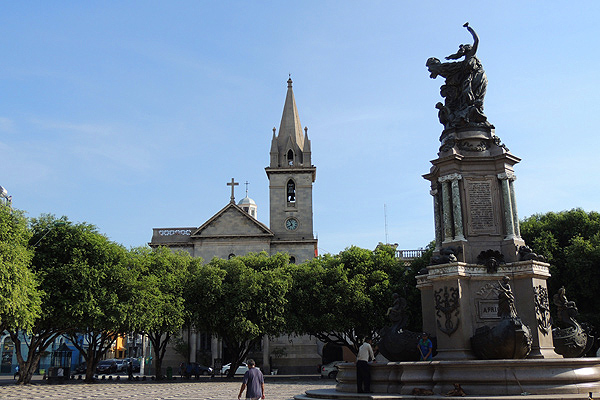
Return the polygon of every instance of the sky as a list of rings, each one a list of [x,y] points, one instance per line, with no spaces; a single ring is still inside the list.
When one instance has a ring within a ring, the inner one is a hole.
[[[267,167],[273,127],[279,126],[290,73],[302,126],[307,126],[317,178],[313,188],[314,226],[320,253],[336,253],[351,245],[372,249],[380,242],[398,243],[400,249],[424,248],[434,237],[433,210],[428,181],[423,179],[437,155],[441,130],[436,108],[442,79],[431,80],[424,64],[429,56],[442,59],[473,39],[462,25],[468,21],[481,38],[477,54],[489,78],[484,111],[504,144],[523,161],[515,166],[517,203],[520,217],[575,208],[599,211],[600,53],[600,2],[480,1],[445,2],[427,1],[53,1],[1,2],[0,7],[0,182],[13,198],[13,206],[35,218],[44,212],[96,225],[101,233],[129,248],[148,244],[154,228],[200,226],[229,202],[231,177],[240,182],[235,199],[243,198],[246,180],[250,197],[258,203],[258,220],[269,224]]]

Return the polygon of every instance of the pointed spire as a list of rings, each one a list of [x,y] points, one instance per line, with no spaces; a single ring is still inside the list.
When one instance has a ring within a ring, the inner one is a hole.
[[[306,126],[304,129],[305,134],[304,137],[304,145],[303,152],[310,152],[311,150],[310,140],[308,138],[308,129]]]
[[[290,76],[287,82],[287,92],[278,136],[279,140],[279,143],[286,143],[285,137],[291,138],[292,142],[301,149],[304,147],[304,136],[302,133],[302,129],[292,88],[292,81]]]

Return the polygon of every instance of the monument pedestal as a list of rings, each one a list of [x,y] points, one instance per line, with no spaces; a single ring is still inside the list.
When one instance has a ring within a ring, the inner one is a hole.
[[[468,396],[487,396],[484,398],[494,398],[504,396],[527,394],[536,395],[535,399],[555,399],[559,398],[586,399],[588,392],[600,392],[600,358],[579,358],[577,359],[548,359],[502,360],[476,360],[384,363],[375,363],[371,365],[372,389],[375,393],[394,393],[405,396],[413,394],[414,388],[430,390],[436,395],[443,395],[452,389],[455,383],[459,383]],[[353,363],[339,364],[335,398],[342,399],[356,398],[356,394],[345,395],[356,392],[356,371]],[[387,395],[386,399],[401,398]]]
[[[422,306],[424,329],[437,338],[437,354],[433,360],[455,360],[476,358],[471,347],[471,339],[478,328],[497,325],[501,319],[498,315],[498,298],[500,281],[506,276],[510,278],[516,311],[523,324],[530,327],[533,341],[529,358],[563,358],[554,352],[552,336],[546,280],[549,276],[548,264],[531,260],[505,264],[498,266],[496,271],[489,271],[486,266],[459,262],[428,266],[428,274],[417,276],[417,286],[422,292],[422,297],[428,297],[430,301],[423,301]]]

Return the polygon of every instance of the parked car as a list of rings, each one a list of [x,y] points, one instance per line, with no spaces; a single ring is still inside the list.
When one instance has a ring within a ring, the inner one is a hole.
[[[109,374],[116,373],[117,371],[117,365],[116,360],[112,359],[106,359],[108,360],[103,360],[98,363],[96,369],[96,373],[101,374]]]
[[[117,365],[117,369],[116,372],[127,372],[127,361],[124,359],[116,359],[115,361]]]
[[[243,374],[248,370],[248,367],[246,363],[242,363],[237,369],[235,373],[236,375]],[[224,365],[221,370],[221,374],[226,375],[228,374],[231,367],[231,363],[227,363],[229,364]],[[261,369],[259,367],[255,367],[259,369]]]
[[[338,371],[337,365],[345,362],[343,361],[335,361],[321,366],[321,370],[320,373],[322,378],[328,378],[333,379],[337,377]]]
[[[188,380],[193,376],[199,377],[199,375],[208,375],[212,374],[213,370],[212,368],[202,365],[196,362],[186,364],[182,363],[180,366],[180,375],[185,376]]]
[[[128,371],[127,369],[129,361],[130,362],[132,362],[132,372],[140,372],[140,361],[136,358],[127,358],[123,360],[124,362],[124,370],[123,370],[126,374]]]

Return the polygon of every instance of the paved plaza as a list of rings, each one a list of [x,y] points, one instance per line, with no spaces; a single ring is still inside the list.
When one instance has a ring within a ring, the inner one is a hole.
[[[163,400],[226,400],[237,399],[241,383],[241,378],[230,381],[180,381],[159,383],[153,382],[99,382],[91,384],[72,381],[66,384],[50,384],[37,382],[26,386],[18,386],[10,383],[0,384],[0,399],[4,400],[15,399],[24,400],[43,399],[47,400],[56,399],[63,399],[81,400],[85,399],[104,400],[115,399],[140,400],[144,399]],[[330,388],[335,388],[335,380],[282,380],[272,381],[266,380],[265,385],[266,399],[279,400],[291,400],[296,395],[302,394],[307,390]]]

